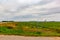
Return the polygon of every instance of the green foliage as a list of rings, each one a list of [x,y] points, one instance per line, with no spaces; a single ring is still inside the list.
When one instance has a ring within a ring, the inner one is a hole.
[[[13,28],[6,26],[0,26],[0,34],[11,35],[19,35],[32,36],[60,36],[60,22],[14,22],[16,23],[16,27],[14,28]],[[26,27],[29,27],[25,29],[22,29]],[[33,30],[32,31],[32,29],[33,29]]]

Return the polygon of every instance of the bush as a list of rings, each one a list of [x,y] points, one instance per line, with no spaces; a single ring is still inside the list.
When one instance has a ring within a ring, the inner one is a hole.
[[[13,29],[14,28],[10,26],[6,27],[9,29]]]

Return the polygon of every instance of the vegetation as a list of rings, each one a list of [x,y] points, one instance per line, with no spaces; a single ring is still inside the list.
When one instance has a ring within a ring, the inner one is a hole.
[[[0,24],[0,34],[9,35],[15,35],[28,36],[60,36],[60,22],[4,22],[6,23],[3,22],[1,23]]]

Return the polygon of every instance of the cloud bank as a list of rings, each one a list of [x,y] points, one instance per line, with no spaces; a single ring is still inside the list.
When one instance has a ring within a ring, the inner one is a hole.
[[[21,21],[45,21],[43,20],[52,21],[60,21],[60,17],[59,19],[60,15],[59,17],[60,13],[60,0],[0,0],[0,21],[3,20],[8,20]]]

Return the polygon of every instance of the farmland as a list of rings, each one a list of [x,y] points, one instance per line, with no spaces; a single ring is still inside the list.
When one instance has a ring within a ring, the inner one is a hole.
[[[26,36],[60,36],[60,22],[0,22],[0,35],[13,35]]]

